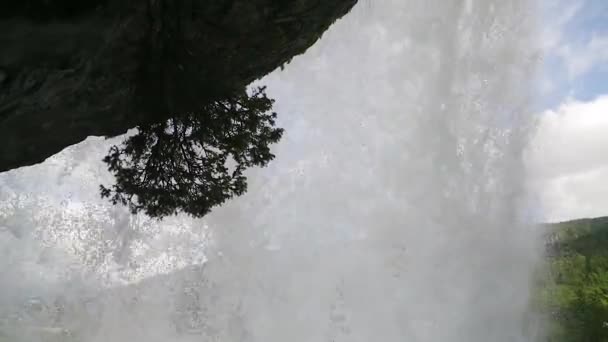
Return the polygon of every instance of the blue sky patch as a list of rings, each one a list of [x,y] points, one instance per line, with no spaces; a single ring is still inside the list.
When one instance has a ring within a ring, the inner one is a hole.
[[[546,44],[545,59],[543,70],[543,87],[542,108],[553,108],[570,98],[583,101],[589,101],[603,94],[608,94],[608,1],[604,0],[568,1],[545,0],[546,7],[544,44]]]

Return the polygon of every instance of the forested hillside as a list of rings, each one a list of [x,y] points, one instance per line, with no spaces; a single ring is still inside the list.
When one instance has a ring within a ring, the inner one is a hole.
[[[608,217],[585,219],[547,225],[546,246],[547,257],[539,269],[533,302],[534,306],[548,316],[547,325],[548,341],[554,342],[561,341],[595,342],[608,341]]]

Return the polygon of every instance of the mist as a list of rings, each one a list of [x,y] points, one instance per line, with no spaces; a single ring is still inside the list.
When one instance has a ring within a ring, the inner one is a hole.
[[[287,65],[259,81],[276,100],[278,123],[287,133],[275,149],[276,158],[268,167],[249,171],[249,192],[197,221],[181,215],[160,222],[111,206],[98,198],[98,183],[112,179],[100,161],[110,145],[121,139],[90,138],[37,165],[0,174],[0,242],[2,246],[0,297],[4,331],[32,342],[59,335],[79,341],[388,341],[532,341],[539,332],[527,307],[531,274],[539,257],[537,233],[528,214],[530,204],[522,155],[535,126],[531,114],[534,108],[536,67],[539,61],[534,2],[526,0],[387,0],[359,3],[351,13],[333,25],[316,45]]]

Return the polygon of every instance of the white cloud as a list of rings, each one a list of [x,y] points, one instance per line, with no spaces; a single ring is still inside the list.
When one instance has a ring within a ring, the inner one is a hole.
[[[608,94],[589,102],[568,101],[555,110],[549,110],[542,114],[537,131],[527,152],[527,161],[532,183],[532,189],[538,193],[544,208],[544,218],[549,221],[557,221],[574,218],[608,215]]]

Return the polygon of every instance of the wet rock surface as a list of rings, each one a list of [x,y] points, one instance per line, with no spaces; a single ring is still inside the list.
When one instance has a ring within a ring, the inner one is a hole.
[[[79,142],[90,136],[116,136],[144,122],[158,120],[171,113],[193,111],[212,99],[240,89],[286,63],[315,43],[333,22],[347,13],[355,4],[357,0],[211,0],[138,0],[132,1],[102,0],[83,3],[70,0],[34,0],[20,2],[10,1],[0,6],[0,172],[41,162],[66,147]]]

